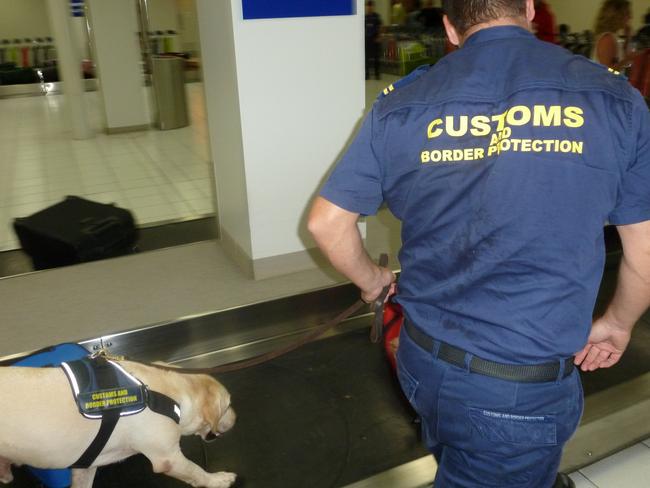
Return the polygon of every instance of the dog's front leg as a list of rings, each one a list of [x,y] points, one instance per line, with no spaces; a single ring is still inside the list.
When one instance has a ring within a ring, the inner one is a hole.
[[[152,456],[146,455],[152,463],[155,472],[162,473],[178,479],[187,483],[194,487],[219,488],[228,488],[233,484],[236,478],[236,474],[226,472],[208,473],[196,464],[185,458],[178,447],[173,454]]]
[[[92,488],[93,482],[96,473],[97,467],[93,467],[86,469],[72,469],[72,483],[71,488]]]
[[[11,462],[7,459],[0,457],[0,482],[6,484],[10,483],[13,479],[11,468]]]

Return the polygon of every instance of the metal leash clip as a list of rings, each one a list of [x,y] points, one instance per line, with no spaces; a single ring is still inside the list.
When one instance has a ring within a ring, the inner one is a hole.
[[[112,343],[104,343],[103,339],[100,338],[100,344],[93,347],[94,351],[90,356],[93,359],[100,357],[105,359],[110,360],[122,361],[126,359],[124,355],[114,355],[109,352],[109,347],[112,346]]]

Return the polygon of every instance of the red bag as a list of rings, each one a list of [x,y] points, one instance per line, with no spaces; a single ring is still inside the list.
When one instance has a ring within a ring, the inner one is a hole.
[[[400,331],[403,323],[404,318],[402,308],[399,304],[388,301],[384,307],[383,323],[384,331],[384,348],[387,356],[394,370],[396,369],[396,354],[399,338]]]

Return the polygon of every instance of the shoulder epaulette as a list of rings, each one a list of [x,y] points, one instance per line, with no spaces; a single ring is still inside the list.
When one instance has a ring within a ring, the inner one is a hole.
[[[627,77],[619,71],[612,68],[606,66],[594,60],[587,58],[586,58],[590,63],[604,70],[606,70],[610,73],[615,76],[621,77],[622,79],[627,80]]]
[[[379,94],[378,98],[380,99],[387,96],[396,90],[410,84],[422,76],[425,72],[429,70],[431,66],[427,64],[418,67],[409,74],[383,89],[383,91]]]
[[[614,68],[608,68],[608,71],[613,74],[617,76],[623,76],[624,78],[624,75],[621,75],[621,72],[613,69]]]

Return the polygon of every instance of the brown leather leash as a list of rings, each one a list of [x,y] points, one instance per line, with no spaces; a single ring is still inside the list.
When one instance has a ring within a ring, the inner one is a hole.
[[[212,367],[198,368],[184,368],[152,363],[141,363],[159,369],[188,374],[213,374],[229,372],[252,367],[275,359],[301,347],[319,337],[329,330],[337,326],[356,312],[369,304],[358,298],[357,301],[331,319],[313,329],[298,340],[287,345],[263,354],[247,359]],[[383,314],[384,302],[390,289],[390,285],[384,288],[379,296],[371,305],[374,313],[374,318],[370,335],[371,342],[376,343],[380,341],[383,333]],[[388,262],[388,257],[385,253],[380,255],[378,266],[385,267]],[[119,359],[126,359],[123,357],[112,356],[106,350],[103,349],[94,354]]]

